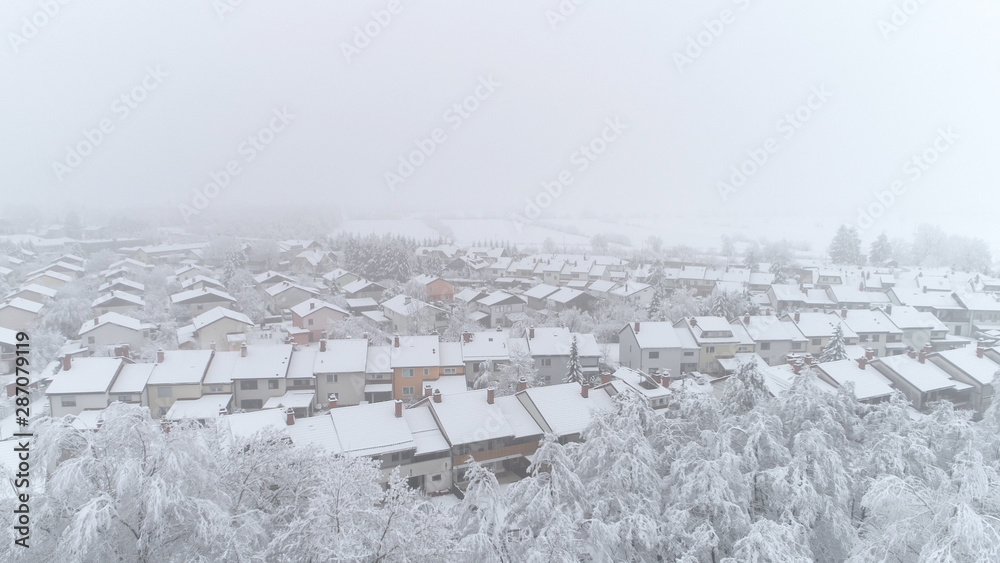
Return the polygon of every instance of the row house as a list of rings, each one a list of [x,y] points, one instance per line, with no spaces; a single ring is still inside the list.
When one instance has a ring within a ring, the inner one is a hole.
[[[496,291],[488,295],[477,300],[475,304],[479,311],[489,316],[483,322],[488,328],[509,326],[512,324],[509,318],[510,314],[523,313],[526,306],[525,300],[519,296],[512,295],[503,291]]]
[[[142,322],[137,319],[114,312],[110,312],[83,323],[78,333],[81,340],[92,352],[98,349],[126,344],[135,349],[140,349],[147,341],[150,335],[150,331],[156,327],[152,324]]]
[[[842,309],[841,316],[845,323],[858,336],[857,345],[871,349],[878,357],[896,355],[904,353],[908,345],[904,342],[904,331],[896,326],[890,317],[880,309],[864,310],[856,310]]]
[[[6,328],[17,331],[33,327],[42,320],[43,304],[18,297],[15,297],[0,305],[0,327]]]
[[[361,277],[346,270],[341,268],[336,268],[326,273],[321,276],[325,283],[330,287],[334,289],[342,289],[348,284],[361,279]]]
[[[699,349],[699,355],[698,371],[710,374],[722,374],[724,370],[718,359],[733,358],[740,348],[741,343],[734,333],[734,329],[727,320],[721,317],[700,316],[681,319],[674,324],[675,328],[686,328],[689,334]]]
[[[268,309],[274,314],[282,314],[282,312],[298,304],[318,296],[319,292],[317,289],[285,281],[266,287],[265,292],[269,298]]]
[[[429,275],[417,275],[414,281],[424,287],[426,297],[429,302],[450,302],[454,300],[455,290],[454,284],[440,277]]]
[[[687,327],[675,327],[671,322],[635,322],[627,325],[619,331],[619,360],[622,366],[648,373],[670,374],[676,377],[684,373],[698,371],[700,360],[700,349]]]
[[[258,274],[253,277],[254,282],[262,289],[266,289],[274,285],[287,282],[293,284],[295,280],[283,273],[271,270],[267,270]]]
[[[885,305],[882,310],[903,333],[903,343],[910,349],[919,350],[929,343],[934,351],[968,345],[968,340],[962,338],[951,336],[949,327],[943,323],[931,312],[919,311],[915,307],[899,305]]]
[[[892,382],[876,369],[867,366],[874,358],[874,352],[866,351],[865,355],[855,359],[847,359],[816,364],[812,366],[820,379],[833,386],[839,388],[849,384],[853,385],[854,395],[859,402],[872,404],[888,400],[895,391]]]
[[[488,331],[472,332],[464,332],[461,337],[461,352],[467,380],[470,385],[474,383],[475,379],[483,369],[484,363],[489,362],[494,370],[510,362],[512,353],[527,352],[527,338],[512,338],[506,328]]]
[[[192,315],[197,315],[203,312],[212,310],[217,307],[227,308],[231,309],[237,307],[237,301],[229,294],[214,288],[205,287],[199,290],[192,290],[184,291],[171,295],[171,304],[179,306],[186,307]]]
[[[892,382],[893,387],[901,391],[917,410],[925,410],[929,403],[941,400],[947,400],[962,408],[970,404],[973,386],[953,378],[948,372],[935,363],[926,360],[931,351],[929,346],[917,353],[911,352],[906,354],[873,359],[869,364]]]
[[[988,354],[988,345],[980,340],[975,347],[970,346],[943,351],[928,353],[927,359],[945,372],[954,380],[971,386],[968,407],[981,414],[991,405],[994,396],[997,374],[1000,369],[1000,353]]]
[[[448,326],[447,312],[443,309],[407,295],[401,294],[381,303],[381,310],[383,314],[389,321],[390,330],[403,333],[428,332],[434,330],[442,330]]]
[[[375,397],[369,397],[370,390],[366,388],[368,383],[369,347],[368,339],[352,339],[321,340],[318,351],[314,348],[304,348],[293,354],[296,356],[308,354],[313,360],[311,371],[315,377],[316,398],[319,402],[328,401],[331,396],[336,396],[340,405],[355,405],[365,401],[375,402]],[[391,383],[391,378],[386,378],[381,382],[387,384]]]
[[[564,327],[531,327],[527,329],[526,345],[538,372],[538,378],[547,385],[562,382],[568,373],[571,348],[575,339],[578,357],[584,376],[591,377],[598,375],[601,353],[593,334],[574,333]],[[515,346],[521,345],[519,341]]]
[[[890,289],[888,294],[893,305],[909,305],[919,311],[931,313],[949,328],[950,334],[957,336],[969,336],[971,321],[971,313],[955,297],[954,293],[942,291],[924,291],[917,289],[905,289],[897,287]]]
[[[208,275],[210,272],[203,267],[195,264],[188,264],[174,270],[174,278],[181,284],[195,277],[202,275]]]
[[[733,320],[731,324],[738,324],[756,344],[755,348],[756,352],[764,361],[767,365],[774,366],[784,364],[788,355],[805,353],[809,341],[790,320],[783,320],[776,316],[771,315],[757,316],[746,315],[741,318]]]
[[[829,298],[833,306],[839,309],[870,309],[875,306],[882,306],[889,303],[890,299],[886,293],[879,291],[870,291],[863,288],[841,285],[830,285],[825,290],[826,294]]]
[[[293,326],[307,331],[305,342],[296,342],[300,344],[319,341],[322,337],[323,333],[331,322],[340,322],[351,316],[349,312],[335,305],[315,298],[311,298],[298,304],[291,308]]]
[[[805,352],[815,357],[819,357],[824,349],[829,343],[834,334],[835,327],[840,326],[846,345],[857,345],[859,340],[858,336],[844,320],[841,315],[834,313],[804,313],[796,312],[790,315],[786,314],[780,318],[784,321],[791,321],[799,331],[808,341]]]
[[[35,284],[57,290],[60,289],[75,278],[73,276],[65,274],[52,270],[45,270],[45,271],[26,278],[25,283]]]
[[[437,335],[419,336],[396,336],[393,340],[388,360],[392,370],[392,396],[396,398],[411,401],[421,397],[425,383],[433,384],[443,376],[450,375],[460,376],[464,385],[465,368],[462,356],[461,342],[442,342]]]
[[[177,329],[177,337],[180,348],[191,350],[203,350],[208,349],[224,351],[237,350],[246,342],[246,332],[254,326],[253,322],[245,314],[222,307],[216,307],[194,317],[189,325]]]
[[[343,287],[344,294],[348,299],[371,298],[377,301],[381,299],[387,288],[377,283],[364,279],[359,279],[349,283]]]
[[[226,290],[225,285],[218,279],[205,275],[197,275],[185,281],[181,282],[181,289],[187,291],[194,290],[198,290],[206,288],[211,288],[222,291]]]

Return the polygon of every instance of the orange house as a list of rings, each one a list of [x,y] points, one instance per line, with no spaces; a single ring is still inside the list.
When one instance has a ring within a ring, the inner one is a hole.
[[[442,375],[464,375],[464,366],[461,355],[461,344],[456,342],[441,342],[438,336],[433,335],[423,336],[397,336],[388,350],[393,377],[393,398],[407,401],[419,399],[422,395],[424,383],[437,381]]]
[[[449,302],[453,301],[455,293],[455,286],[450,282],[439,277],[427,275],[419,275],[416,279],[419,283],[423,284],[426,290],[427,299],[431,302],[439,301],[442,302]]]

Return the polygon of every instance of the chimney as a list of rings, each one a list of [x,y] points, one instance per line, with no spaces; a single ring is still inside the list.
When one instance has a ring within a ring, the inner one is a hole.
[[[610,383],[611,379],[611,374],[607,372],[602,372],[600,376],[601,378],[601,384],[604,385]]]
[[[403,401],[398,399],[394,401],[394,413],[396,418],[401,418],[403,409]]]
[[[912,359],[915,359],[917,356],[915,351],[912,348],[907,350],[907,356]]]
[[[488,387],[487,390],[487,403],[492,405],[493,403],[494,405],[495,395],[495,388],[493,387]]]
[[[62,370],[64,371],[68,371],[70,370],[72,365],[71,362],[71,356],[67,354],[63,356],[62,361]]]
[[[286,425],[294,425],[295,419],[294,411],[292,408],[288,408],[285,410],[286,416]]]
[[[518,392],[525,391],[527,388],[527,379],[524,377],[520,377],[517,382],[517,390]]]
[[[919,353],[917,358],[919,363],[925,363],[927,355],[932,350],[931,346],[928,344],[923,347]]]
[[[690,326],[695,327],[693,326],[697,326],[697,321],[695,317],[691,317],[690,320]]]
[[[240,349],[240,353],[241,357],[246,357],[247,355],[248,348],[246,342],[242,343]]]
[[[328,406],[330,410],[334,409],[338,407],[339,399],[337,393],[328,393]]]
[[[310,310],[311,310],[315,309],[315,305],[316,305],[315,301],[310,301]]]
[[[589,385],[585,384],[581,384],[581,395],[584,399],[589,397]]]
[[[669,373],[661,376],[661,385],[666,388],[670,387],[671,381],[671,376],[670,378]]]
[[[325,339],[321,339],[320,342],[320,352],[326,352],[327,350],[327,340]]]
[[[213,339],[210,344],[210,349],[213,351],[217,350],[216,349],[216,343]]]
[[[218,412],[217,415],[220,416],[226,416],[228,413],[227,409],[224,407],[220,407]]]
[[[842,308],[841,313],[841,317],[846,320],[848,312],[847,308]]]
[[[886,315],[891,315],[892,313],[892,306],[893,305],[889,304],[885,306],[884,311]]]
[[[157,356],[156,363],[163,363],[165,360],[165,354],[164,350],[160,349],[158,350],[157,351]]]
[[[432,396],[435,403],[441,403],[442,399],[442,395],[440,391],[440,389],[435,389]]]
[[[409,296],[405,296],[404,299],[404,304],[407,305],[411,304],[412,300],[413,299]]]
[[[750,323],[750,315],[748,314],[746,314],[743,319],[744,326],[745,325],[749,325]]]
[[[793,319],[796,323],[800,322],[800,314],[797,310],[795,313],[794,311]]]
[[[398,334],[396,335],[394,335],[394,347],[397,348],[400,346],[400,339]]]
[[[863,280],[860,284],[859,282],[859,291],[864,291],[865,289],[864,283]]]
[[[810,355],[805,355],[802,360],[806,366],[811,366],[813,363],[814,358]]]
[[[472,337],[471,333],[466,331],[462,333],[462,341],[463,343],[467,343],[471,342]]]
[[[985,343],[981,340],[977,343],[976,354],[977,358],[983,358],[985,353],[986,349]]]
[[[425,383],[423,389],[423,397],[427,398],[432,396],[433,392],[432,385],[429,383]]]
[[[658,385],[662,385],[662,379],[661,375],[657,372],[656,373],[652,373],[651,376],[652,380]]]
[[[865,356],[866,360],[871,361],[874,357],[874,353],[871,349],[867,348],[865,350]]]
[[[797,361],[792,364],[793,372],[795,375],[799,375],[801,372],[803,365],[802,361],[800,360],[798,361]]]
[[[94,318],[94,322],[95,328],[98,324],[99,326],[99,318],[100,317],[96,316]]]
[[[530,326],[528,332],[528,337],[529,339],[533,339],[535,334],[535,328],[534,326]]]
[[[868,358],[866,357],[862,357],[857,359],[859,369],[864,370],[865,370],[866,366],[868,362]]]

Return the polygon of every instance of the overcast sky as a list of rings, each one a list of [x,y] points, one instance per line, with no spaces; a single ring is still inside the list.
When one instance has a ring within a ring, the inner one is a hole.
[[[37,0],[0,2],[3,134],[0,138],[0,187],[4,201],[86,208],[146,204],[192,206],[212,174],[235,164],[238,171],[211,205],[242,201],[264,204],[297,200],[357,210],[530,213],[525,199],[547,204],[540,214],[605,213],[721,218],[735,222],[805,217],[852,223],[898,180],[903,185],[871,230],[910,231],[918,222],[937,222],[948,231],[982,236],[997,223],[996,165],[1000,151],[1000,4],[979,0],[939,2],[849,0],[817,3],[798,0],[683,2],[538,1],[470,2],[245,2],[224,12],[225,0],[70,2],[48,17]],[[401,182],[389,180],[420,139],[434,148]],[[87,131],[103,123],[109,129],[92,152],[75,160],[66,146],[87,148]],[[541,186],[561,175],[573,181],[550,201]],[[742,165],[753,173],[735,190],[719,187]],[[936,160],[917,176],[909,159],[925,151]],[[590,159],[577,152],[583,144],[605,152]],[[743,162],[761,150],[768,160],[759,165]],[[261,151],[243,143],[256,134]],[[784,116],[800,112],[794,128]]]

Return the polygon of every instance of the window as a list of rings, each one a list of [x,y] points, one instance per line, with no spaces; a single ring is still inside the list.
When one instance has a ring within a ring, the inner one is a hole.
[[[694,352],[692,351],[686,351],[682,354],[686,357],[692,357],[694,356]]]
[[[130,395],[118,395],[117,397],[117,401],[125,403],[128,403],[132,401],[132,396]]]
[[[800,350],[802,347],[803,343],[801,342],[793,342],[792,347],[793,350]]]
[[[415,387],[411,386],[405,386],[402,388],[402,392],[404,396],[410,396],[414,395],[415,391]]]
[[[429,374],[429,368],[423,368],[423,374],[424,376],[428,376]]]
[[[326,382],[329,383],[337,383],[338,381],[338,375],[336,374],[327,374],[326,377]]]
[[[876,334],[872,335],[872,341],[875,342],[879,342],[880,340],[880,336],[879,334]]]
[[[760,347],[762,351],[766,350],[770,350],[771,344],[770,342],[760,342]]]
[[[254,390],[258,389],[258,384],[256,380],[244,380],[240,382],[240,390]]]
[[[172,397],[172,387],[157,387],[157,397],[162,398],[168,398]]]
[[[709,346],[706,348],[706,352],[709,353],[714,353],[715,351],[715,347],[713,346]]]
[[[860,336],[859,334],[859,341],[862,342],[868,342],[869,340],[869,336],[865,334],[861,334]]]
[[[212,393],[222,393],[223,391],[223,386],[219,385],[217,386],[210,386],[210,388],[209,392]]]
[[[546,367],[551,366],[551,358],[545,358],[541,359],[541,366]]]
[[[457,369],[455,368],[444,368],[444,374],[447,375],[452,375],[457,373]]]
[[[95,337],[93,336],[89,336],[88,339],[88,344],[94,344],[95,342]]]
[[[297,380],[293,380],[293,386],[298,387],[312,387],[312,384],[310,380],[304,379],[295,379]]]
[[[439,481],[442,479],[441,475],[436,475],[432,476],[431,480],[437,482],[435,481]]]
[[[312,326],[314,323],[314,319],[310,318],[311,319],[307,319],[307,325]]]
[[[240,401],[240,408],[247,410],[261,409],[263,405],[263,401],[260,399],[245,399]]]
[[[659,359],[659,351],[650,351],[649,354],[649,359]]]
[[[64,407],[75,407],[76,403],[75,396],[65,396],[61,398],[61,405]]]
[[[413,377],[414,375],[414,369],[412,368],[404,368],[402,371],[402,376],[405,377]]]
[[[276,380],[268,380],[268,389],[278,389],[279,387],[279,382]]]
[[[815,346],[817,346],[821,345],[821,339],[817,338],[813,339],[811,339],[811,344]]]

